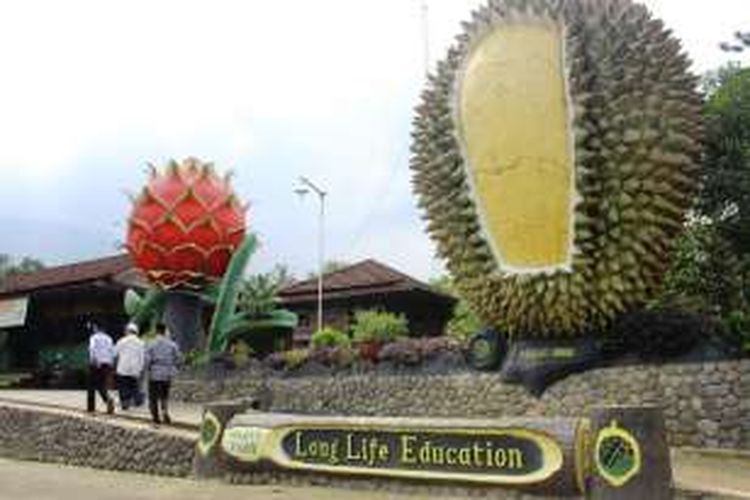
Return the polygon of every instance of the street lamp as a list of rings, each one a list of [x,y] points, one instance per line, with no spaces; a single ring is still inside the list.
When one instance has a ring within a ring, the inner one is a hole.
[[[320,206],[318,230],[318,299],[318,331],[322,330],[323,326],[323,272],[324,250],[324,230],[325,198],[327,193],[305,177],[301,176],[299,180],[302,185],[294,190],[298,195],[303,196],[312,190],[318,197],[320,202]]]

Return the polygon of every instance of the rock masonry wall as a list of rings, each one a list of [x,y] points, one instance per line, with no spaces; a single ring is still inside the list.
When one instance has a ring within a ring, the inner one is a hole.
[[[0,409],[0,455],[11,458],[61,463],[103,469],[144,473],[167,476],[185,477],[191,473],[192,461],[195,440],[194,436],[155,431],[149,428],[127,423],[117,423],[104,417],[100,420],[80,417],[75,414],[4,405]]]
[[[670,446],[750,449],[750,360],[685,364],[651,365],[605,368],[573,375],[553,385],[539,399],[530,395],[522,387],[503,383],[497,373],[458,372],[451,374],[423,374],[411,371],[400,374],[369,372],[297,377],[272,374],[259,370],[242,372],[237,376],[221,381],[197,380],[178,380],[174,388],[175,398],[196,402],[243,396],[257,397],[268,402],[268,408],[275,411],[315,414],[483,417],[514,416],[577,416],[585,414],[588,407],[605,404],[648,404],[661,406],[664,410]]]

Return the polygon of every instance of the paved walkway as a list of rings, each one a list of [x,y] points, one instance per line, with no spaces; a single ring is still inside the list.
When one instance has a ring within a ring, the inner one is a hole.
[[[738,453],[728,450],[722,450],[674,449],[672,453],[672,461],[675,483],[680,489],[694,491],[706,491],[729,498],[741,498],[750,499],[750,453]]]
[[[0,390],[0,401],[32,404],[54,408],[76,410],[86,410],[86,390]],[[170,414],[173,421],[184,426],[198,427],[201,421],[202,411],[201,405],[174,402],[170,402]],[[115,414],[122,417],[150,420],[150,415],[147,402],[139,408],[132,408],[124,411],[117,407]],[[97,394],[97,411],[101,413],[105,412],[105,407]],[[112,396],[117,400],[116,393],[112,391]]]
[[[374,492],[352,491],[328,488],[279,486],[240,486],[221,483],[169,478],[128,473],[122,473],[44,463],[15,461],[0,458],[0,500],[77,500],[84,499],[107,500],[281,500],[343,500],[347,499],[368,500],[381,500],[401,498],[417,499],[413,496],[408,497]]]
[[[694,491],[706,491],[729,498],[750,498],[750,453],[740,453],[719,451],[675,449],[672,454],[673,471],[675,483],[679,489]],[[86,393],[80,390],[0,390],[0,405],[4,402],[31,404],[40,406],[81,412],[85,409]],[[200,404],[172,403],[171,413],[174,421],[184,428],[198,430],[203,409]],[[141,421],[151,421],[146,404],[140,408],[125,411],[117,410],[115,417]],[[242,498],[295,498],[290,497],[270,495],[275,489],[264,490],[268,496],[246,497]],[[174,498],[170,496],[136,497],[129,498]],[[319,498],[312,496],[308,496],[306,488],[304,496],[296,498]],[[174,488],[168,491],[181,491],[176,482]],[[196,483],[188,482],[189,488],[196,488]],[[57,498],[41,496],[28,498]],[[190,498],[205,498],[201,496],[190,496]],[[103,411],[102,404],[98,401],[99,408]],[[4,483],[0,474],[0,484]],[[117,496],[103,498],[122,498]],[[228,500],[236,497],[224,497]],[[5,498],[0,492],[0,499]],[[213,498],[207,494],[206,498]],[[349,498],[344,496],[335,498]]]

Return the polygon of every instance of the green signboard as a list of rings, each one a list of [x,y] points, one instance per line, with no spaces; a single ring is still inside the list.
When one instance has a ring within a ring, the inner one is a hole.
[[[527,484],[545,481],[562,468],[564,455],[557,442],[547,434],[533,430],[516,428],[498,429],[430,429],[402,427],[391,428],[374,426],[303,424],[273,428],[242,426],[231,427],[225,431],[222,441],[222,448],[226,454],[241,462],[252,464],[267,461],[284,468],[337,473],[416,478],[425,478],[503,484]]]
[[[429,484],[445,482],[468,487],[511,489],[566,497],[580,495],[594,499],[671,499],[671,470],[661,411],[655,407],[608,406],[591,409],[589,418],[569,418],[513,417],[492,419],[298,415],[289,413],[240,412],[249,407],[244,403],[213,403],[206,410],[194,466],[198,477],[221,477],[228,472],[252,475],[280,471],[307,477],[324,474]]]

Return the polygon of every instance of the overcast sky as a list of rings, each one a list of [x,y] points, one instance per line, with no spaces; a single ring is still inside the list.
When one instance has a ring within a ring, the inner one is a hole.
[[[252,265],[261,271],[282,262],[300,276],[313,269],[316,261],[316,199],[300,199],[293,193],[299,175],[305,175],[330,192],[326,225],[326,259],[352,261],[372,256],[425,280],[442,272],[411,195],[408,165],[411,112],[423,83],[425,46],[421,0],[402,0],[170,1],[29,1],[0,3],[0,253],[32,255],[52,264],[113,254],[124,237],[128,203],[123,191],[137,191],[145,179],[144,164],[194,155],[236,172],[235,185],[240,196],[252,203],[248,224],[262,238],[263,248]],[[737,29],[750,29],[749,0],[650,0],[645,2],[682,38],[698,72],[717,67],[731,59],[717,47]],[[441,56],[478,0],[427,0],[430,65]]]

